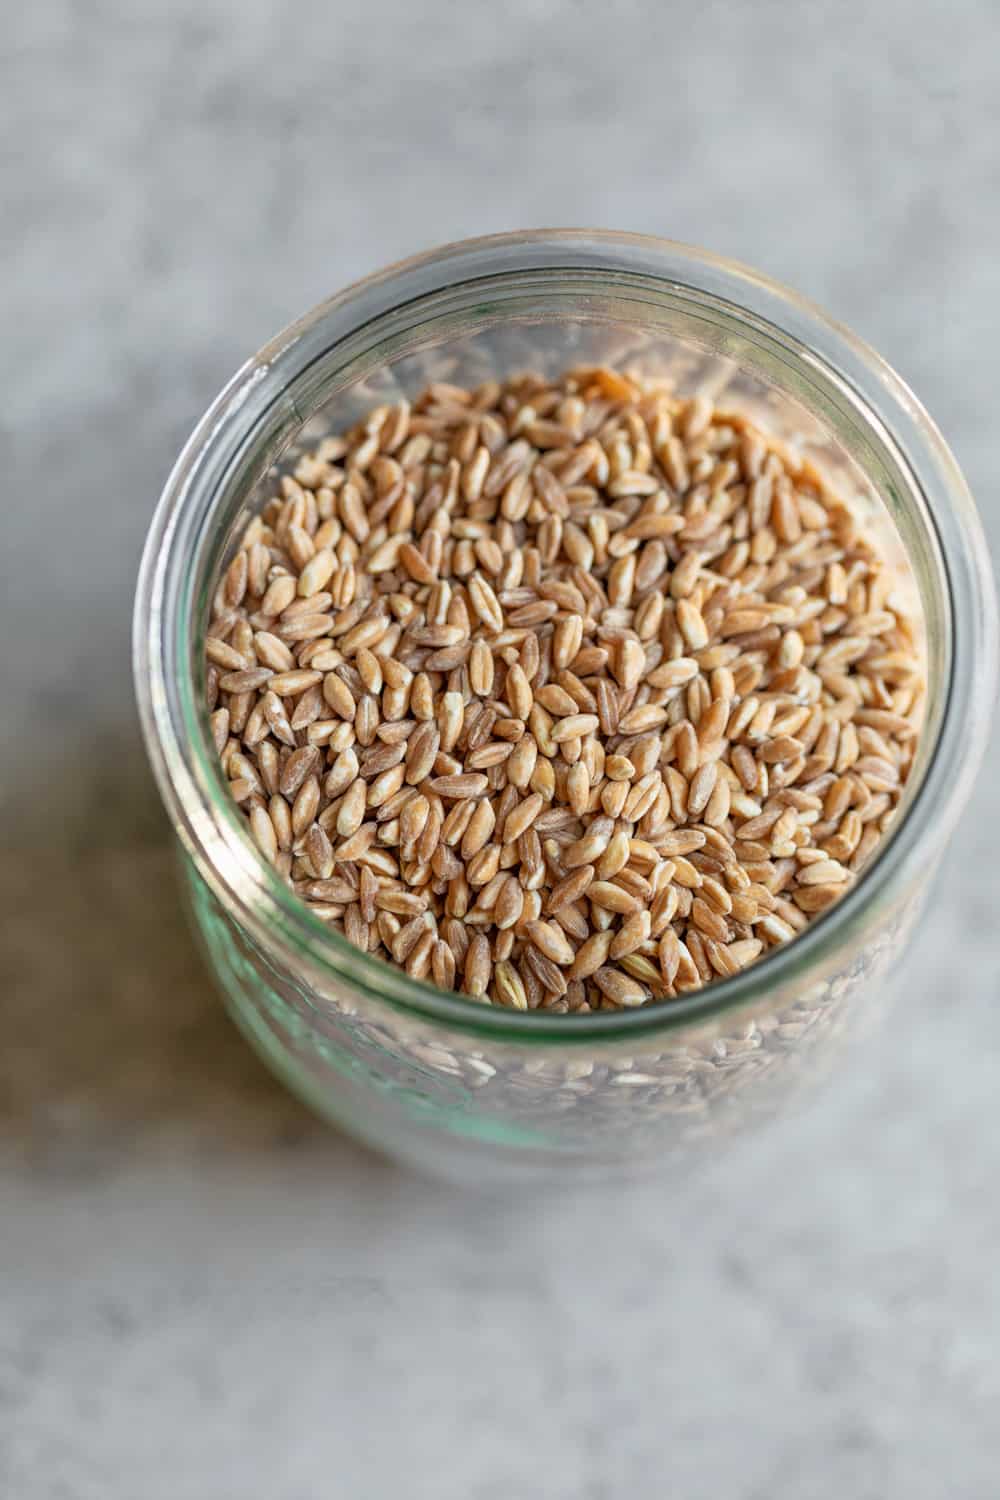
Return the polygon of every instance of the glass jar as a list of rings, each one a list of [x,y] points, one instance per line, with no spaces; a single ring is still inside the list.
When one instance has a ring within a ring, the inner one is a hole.
[[[278,1075],[320,1112],[381,1149],[466,1181],[658,1167],[768,1116],[796,1090],[810,1089],[842,1040],[876,1013],[983,753],[993,699],[996,655],[995,604],[984,539],[966,485],[937,430],[909,390],[876,355],[802,299],[752,272],[685,246],[614,232],[538,232],[468,241],[417,257],[351,287],[294,324],[240,370],[201,421],[169,477],[141,563],[135,622],[136,683],[148,751],[180,845],[183,883],[207,955],[236,1021]],[[896,825],[849,894],[790,943],[734,977],[673,1001],[617,1013],[557,1015],[492,1008],[433,988],[359,951],[316,919],[258,856],[225,786],[208,732],[201,645],[215,580],[273,479],[275,465],[383,402],[415,395],[430,379],[472,384],[528,368],[551,374],[578,363],[601,363],[673,379],[682,395],[700,390],[806,453],[908,559],[926,631],[928,700],[919,754]]]

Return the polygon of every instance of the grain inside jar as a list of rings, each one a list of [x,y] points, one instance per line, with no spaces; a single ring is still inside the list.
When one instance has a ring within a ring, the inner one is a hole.
[[[924,682],[919,635],[898,599],[899,574],[815,469],[736,416],[608,369],[586,367],[552,381],[531,374],[469,390],[436,383],[410,404],[380,407],[349,432],[325,440],[280,480],[280,492],[251,523],[216,592],[206,646],[211,726],[226,778],[260,851],[315,914],[358,946],[421,979],[503,1007],[574,1012],[628,1008],[665,1000],[734,974],[793,937],[848,890],[895,816],[917,748]]]

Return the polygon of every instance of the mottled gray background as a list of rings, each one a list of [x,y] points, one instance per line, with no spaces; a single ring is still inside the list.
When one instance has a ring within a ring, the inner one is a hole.
[[[998,1492],[1000,1154],[995,856],[1000,762],[994,752],[910,960],[908,990],[889,1031],[810,1109],[681,1187],[485,1206],[406,1175],[321,1128],[272,1083],[225,1022],[179,917],[160,815],[137,740],[128,659],[128,613],[141,540],[172,457],[202,408],[241,359],[302,309],[367,270],[440,240],[523,225],[593,223],[669,234],[748,260],[809,292],[884,351],[933,409],[967,470],[994,543],[1000,540],[996,450],[1000,282],[1000,15],[993,0],[687,4],[522,0],[488,6],[415,0],[269,5],[262,0],[46,0],[11,7],[3,22],[2,519],[0,558],[0,746],[5,835],[0,860],[0,1495],[16,1500],[360,1500],[397,1494],[419,1500],[603,1500],[624,1495],[745,1500],[985,1500]]]

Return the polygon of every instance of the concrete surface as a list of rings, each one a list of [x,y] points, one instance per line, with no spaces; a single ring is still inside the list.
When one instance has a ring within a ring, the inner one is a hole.
[[[288,319],[357,274],[439,240],[533,223],[607,223],[706,243],[797,283],[882,349],[934,410],[965,467],[998,543],[996,369],[1000,332],[1000,23],[992,0],[776,3],[447,5],[440,0],[297,4],[55,0],[10,11],[3,37],[4,202],[0,744],[4,816],[0,1046],[0,1495],[16,1500],[308,1500],[402,1496],[440,1500],[603,1500],[624,1495],[745,1500],[985,1500],[998,1492],[999,950],[991,878],[1000,802],[995,751],[910,963],[910,989],[889,1030],[813,1108],[679,1188],[486,1207],[409,1177],[322,1129],[270,1081],[223,1018],[178,916],[165,837],[133,722],[127,640],[134,572],[146,524],[172,457],[201,409],[239,361]]]

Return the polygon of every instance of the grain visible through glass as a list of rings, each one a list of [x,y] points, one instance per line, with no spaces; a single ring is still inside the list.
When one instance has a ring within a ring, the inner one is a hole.
[[[248,528],[216,591],[205,645],[212,733],[229,786],[259,850],[313,912],[361,948],[428,982],[507,1008],[574,1012],[628,1008],[669,999],[735,973],[793,937],[848,890],[895,816],[917,748],[924,685],[917,631],[898,601],[899,578],[816,469],[737,416],[605,368],[583,367],[553,382],[531,374],[472,390],[434,384],[414,402],[382,407],[299,462]]]

